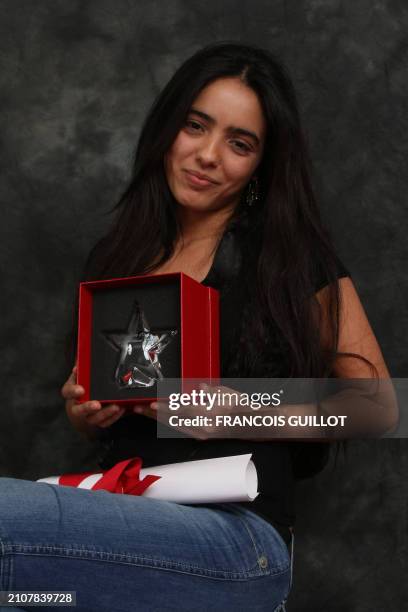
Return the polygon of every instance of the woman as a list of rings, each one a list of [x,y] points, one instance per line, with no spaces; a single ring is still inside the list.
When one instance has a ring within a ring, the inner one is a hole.
[[[232,43],[220,43],[203,49],[183,64],[164,89],[150,111],[140,136],[131,183],[119,202],[117,219],[108,235],[90,253],[86,279],[181,271],[221,291],[221,373],[223,377],[373,377],[373,367],[380,378],[388,378],[387,368],[348,273],[336,257],[320,220],[310,181],[307,155],[293,88],[282,66],[267,51]],[[260,494],[254,503],[190,506],[138,498],[2,479],[3,502],[18,508],[18,521],[2,520],[8,513],[0,506],[0,523],[6,547],[3,556],[2,589],[76,590],[79,610],[210,610],[282,610],[292,582],[289,548],[294,517],[292,484],[296,475],[309,475],[324,466],[326,446],[243,440],[156,439],[156,404],[146,408],[136,405],[133,416],[114,405],[101,407],[99,401],[79,402],[84,390],[76,384],[75,368],[63,388],[67,413],[74,427],[90,436],[104,436],[110,440],[101,466],[107,468],[123,458],[140,455],[145,466],[187,460],[251,452],[258,469]],[[379,425],[385,430],[393,424],[392,410]]]

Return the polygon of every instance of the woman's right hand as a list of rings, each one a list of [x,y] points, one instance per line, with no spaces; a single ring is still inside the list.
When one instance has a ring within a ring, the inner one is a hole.
[[[110,404],[102,407],[100,402],[92,400],[82,403],[76,403],[85,392],[84,388],[77,384],[77,368],[75,365],[71,374],[61,389],[61,394],[66,401],[65,408],[69,419],[74,428],[90,437],[98,436],[101,432],[101,430],[110,426],[123,416],[125,409],[114,404]]]

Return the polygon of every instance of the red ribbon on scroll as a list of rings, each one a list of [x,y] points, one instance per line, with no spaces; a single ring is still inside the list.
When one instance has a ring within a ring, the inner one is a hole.
[[[162,477],[151,475],[146,476],[140,481],[140,470],[142,466],[142,460],[138,457],[121,461],[108,470],[102,473],[101,477],[90,487],[85,486],[82,488],[88,488],[91,490],[106,490],[115,493],[119,493],[131,495],[142,495],[149,486]],[[95,475],[95,472],[85,472],[78,474],[64,474],[59,477],[58,484],[68,486],[78,487],[84,480],[90,476]]]

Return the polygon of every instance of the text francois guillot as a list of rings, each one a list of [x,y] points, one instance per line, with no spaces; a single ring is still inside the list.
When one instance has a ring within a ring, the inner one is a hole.
[[[281,414],[271,415],[254,415],[248,414],[242,415],[218,414],[214,417],[198,415],[188,417],[176,415],[169,416],[168,422],[170,426],[199,427],[238,427],[283,427],[287,426],[298,427],[343,427],[348,416],[342,415],[285,415]],[[281,393],[255,393],[251,394],[243,393],[218,391],[214,393],[209,393],[202,390],[194,390],[189,393],[173,393],[169,395],[168,409],[175,412],[182,407],[200,407],[210,411],[215,407],[219,410],[223,408],[246,407],[256,411],[263,407],[272,406],[276,407],[281,405]]]

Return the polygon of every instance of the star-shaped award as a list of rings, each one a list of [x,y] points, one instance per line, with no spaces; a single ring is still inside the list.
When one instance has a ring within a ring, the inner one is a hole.
[[[102,332],[108,342],[119,354],[119,359],[114,376],[115,382],[121,389],[139,387],[150,387],[163,378],[160,361],[158,356],[168,345],[176,334],[177,330],[152,331],[138,302],[135,301],[127,331],[123,332]]]

